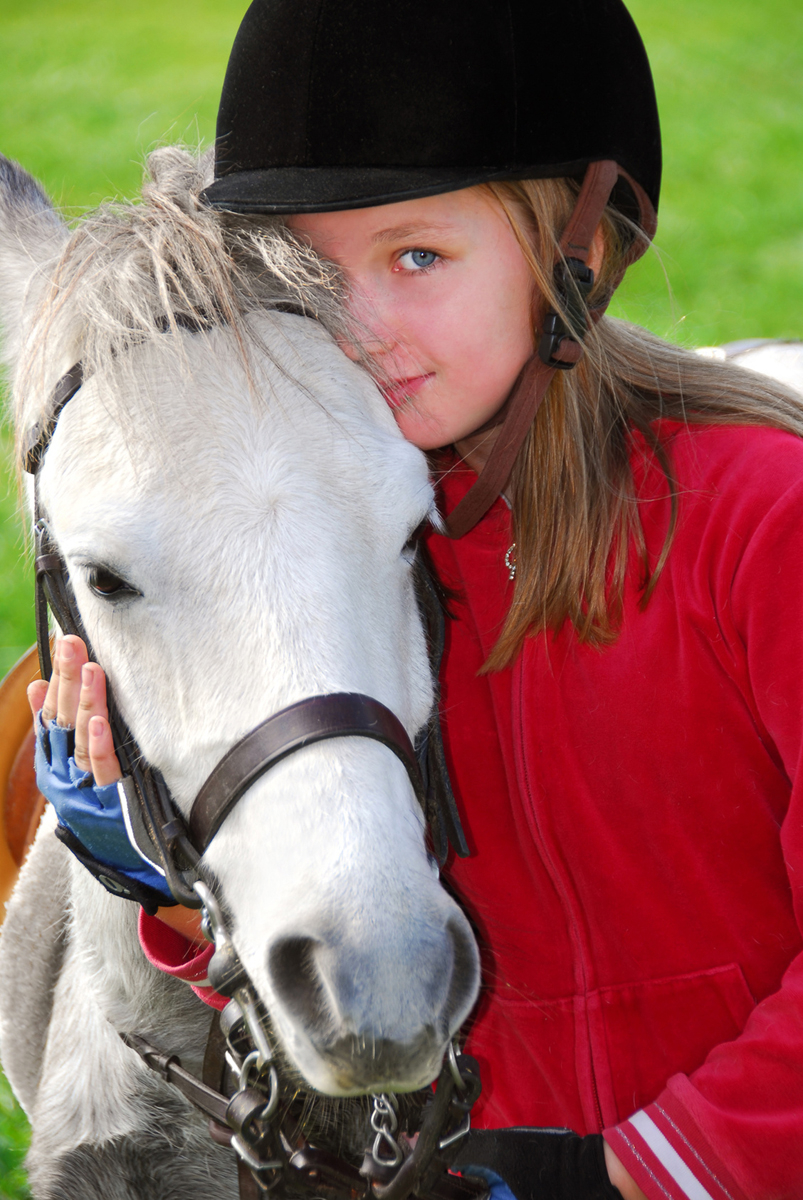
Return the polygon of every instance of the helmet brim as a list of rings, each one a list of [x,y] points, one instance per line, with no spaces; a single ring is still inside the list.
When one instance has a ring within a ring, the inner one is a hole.
[[[533,166],[502,166],[486,169],[386,167],[281,167],[236,171],[220,177],[202,192],[200,199],[210,207],[243,215],[293,214],[334,211],[377,206],[459,190],[491,181],[570,176],[582,179],[587,162],[581,161]]]

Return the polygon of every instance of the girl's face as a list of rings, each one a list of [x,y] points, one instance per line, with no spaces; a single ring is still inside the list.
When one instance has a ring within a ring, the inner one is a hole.
[[[475,188],[363,209],[290,217],[288,225],[320,254],[336,263],[344,272],[350,291],[350,307],[362,330],[361,349],[376,367],[388,402],[405,437],[424,451],[461,441],[489,420],[504,403],[521,369],[533,353],[532,312],[533,278],[507,218],[491,198]],[[349,357],[358,358],[356,345],[343,346]]]

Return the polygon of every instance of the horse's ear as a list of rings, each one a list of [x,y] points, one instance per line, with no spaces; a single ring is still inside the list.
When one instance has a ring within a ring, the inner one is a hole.
[[[13,364],[20,350],[25,318],[47,278],[44,267],[59,255],[69,235],[68,227],[56,211],[39,184],[17,164],[0,155],[0,325],[2,329],[3,357]]]

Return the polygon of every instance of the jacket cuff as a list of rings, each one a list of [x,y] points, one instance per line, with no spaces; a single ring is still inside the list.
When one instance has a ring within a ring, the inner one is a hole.
[[[206,977],[208,965],[215,951],[214,945],[209,944],[199,947],[154,915],[141,911],[139,915],[138,933],[141,946],[146,959],[156,968],[164,973],[188,983],[196,995],[208,1005],[220,1011],[228,1004],[228,998],[221,996],[210,986]]]
[[[605,1140],[649,1200],[750,1200],[704,1138],[685,1110],[669,1092],[664,1091],[656,1102],[637,1112],[621,1123],[604,1131]]]

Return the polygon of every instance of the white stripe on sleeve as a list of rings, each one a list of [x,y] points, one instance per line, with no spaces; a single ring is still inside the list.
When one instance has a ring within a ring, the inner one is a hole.
[[[713,1200],[710,1193],[706,1190],[654,1122],[644,1111],[640,1111],[629,1118],[628,1123],[634,1127],[667,1171],[677,1183],[689,1200]]]

